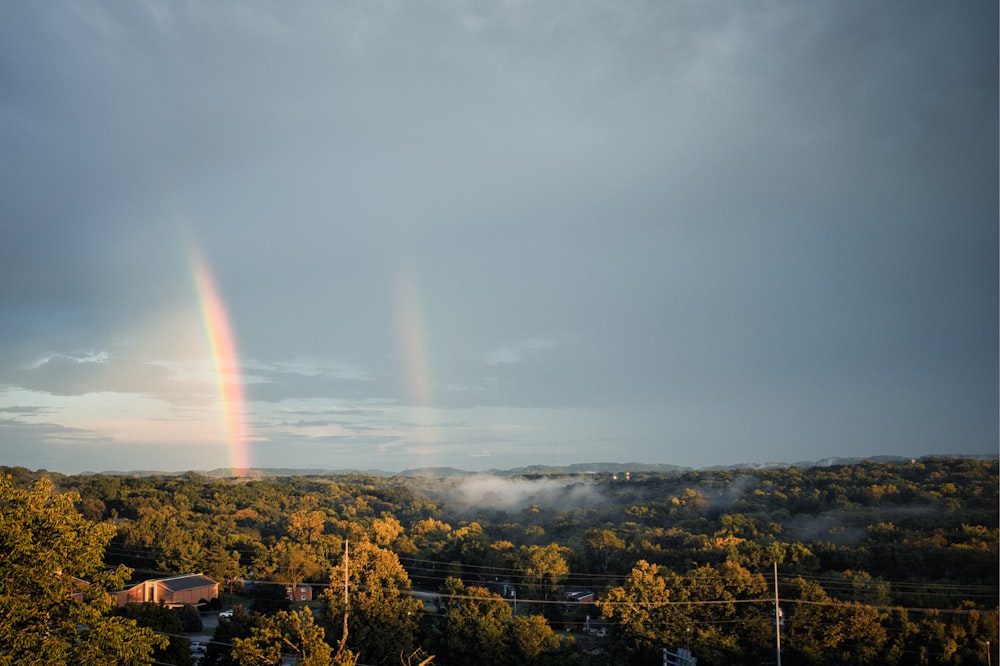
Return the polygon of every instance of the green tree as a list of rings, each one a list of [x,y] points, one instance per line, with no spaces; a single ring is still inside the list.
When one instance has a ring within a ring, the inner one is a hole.
[[[870,606],[854,603],[843,602],[830,598],[822,587],[813,582],[798,578],[791,580],[789,593],[793,601],[784,643],[793,659],[810,664],[871,664],[885,662],[883,650],[886,646],[887,636],[877,611]]]
[[[153,651],[166,646],[167,640],[127,618],[113,615],[110,590],[121,589],[130,572],[124,566],[107,572],[103,565],[103,551],[114,535],[115,529],[111,523],[93,523],[78,513],[74,505],[80,498],[74,493],[53,495],[51,481],[40,479],[29,489],[14,488],[10,475],[0,475],[0,664],[41,663],[106,663],[110,661],[125,665],[151,663]]]
[[[101,499],[94,497],[89,497],[83,499],[80,503],[79,510],[84,517],[93,522],[99,522],[103,520],[106,509],[106,505]]]
[[[719,565],[707,565],[691,570],[679,581],[680,589],[675,589],[676,599],[693,602],[688,612],[691,622],[685,630],[690,636],[691,649],[704,663],[759,663],[763,654],[762,648],[770,649],[773,641],[773,604],[759,603],[738,603],[742,601],[758,601],[769,598],[768,588],[762,576],[751,572],[736,562],[728,560]],[[740,626],[739,632],[730,631],[733,626]]]
[[[373,520],[371,528],[374,538],[375,543],[379,546],[388,548],[404,531],[400,522],[388,512],[383,512],[380,518]]]
[[[203,551],[199,570],[207,576],[218,581],[232,580],[240,577],[241,572],[239,551],[233,550],[228,550],[221,544],[214,544]]]
[[[512,617],[512,609],[500,596],[480,587],[466,587],[460,579],[450,577],[445,580],[444,593],[441,599],[442,605],[431,632],[432,652],[441,656],[445,663],[490,665],[503,663],[508,643],[508,626]]]
[[[529,664],[535,662],[544,654],[558,650],[560,643],[559,639],[543,616],[537,615],[530,616],[517,616],[512,618],[508,625],[508,630],[510,646],[509,653],[514,663],[521,664]]]
[[[262,617],[258,625],[251,628],[251,635],[246,638],[235,638],[232,653],[233,660],[242,666],[281,666],[284,654],[292,655],[302,666],[329,666],[333,656],[332,648],[325,642],[323,629],[315,623],[312,613],[308,606],[298,611],[280,611],[274,615]]]
[[[325,518],[322,512],[303,509],[292,514],[289,518],[287,530],[290,537],[296,541],[306,543],[313,543],[318,541],[323,534],[325,523]]]
[[[569,573],[569,568],[566,558],[569,549],[553,543],[545,546],[522,546],[518,554],[518,567],[521,571],[527,586],[530,596],[545,600],[550,600],[554,598],[560,581]]]
[[[147,603],[129,603],[115,612],[117,614],[135,621],[138,626],[148,628],[168,638],[169,644],[154,651],[153,656],[155,661],[185,666],[194,664],[190,649],[190,640],[182,636],[186,631],[181,613],[161,603],[145,602]],[[201,630],[201,621],[198,617],[198,630]]]
[[[641,559],[629,574],[624,585],[610,589],[597,603],[603,615],[616,623],[631,654],[645,656],[657,652],[665,645],[681,645],[686,638],[686,629],[692,625],[684,607],[673,603],[671,588],[678,588],[679,578],[671,572],[661,572],[660,567]]]
[[[474,521],[453,531],[448,534],[445,545],[441,553],[442,560],[477,566],[482,564],[487,553],[489,540],[481,524]]]
[[[236,638],[250,638],[253,628],[260,625],[262,615],[255,613],[248,613],[242,605],[235,605],[233,609],[233,614],[228,618],[220,617],[219,622],[212,639],[207,646],[206,651],[200,662],[200,666],[231,666],[237,663],[232,659],[232,647]]]
[[[414,651],[414,640],[422,616],[423,604],[410,595],[410,580],[395,554],[372,543],[360,542],[348,556],[346,566],[348,573],[348,645],[369,664],[397,663],[401,653],[409,654]],[[339,643],[343,637],[344,593],[343,586],[345,563],[343,559],[333,571],[330,587],[321,595],[323,624],[332,643]]]
[[[585,553],[591,570],[603,574],[608,574],[612,569],[612,565],[621,558],[626,547],[625,542],[612,531],[605,529],[589,529],[584,534],[583,540]]]
[[[409,535],[422,556],[428,556],[438,553],[443,547],[444,542],[452,529],[450,525],[434,518],[427,518],[416,522],[411,526]]]
[[[203,630],[203,623],[200,614],[194,605],[190,604],[186,604],[175,611],[178,615],[182,623],[184,631],[189,633],[200,632]]]
[[[315,552],[310,546],[293,541],[287,538],[283,538],[272,546],[260,552],[254,561],[254,571],[259,579],[278,581],[290,584],[294,586],[318,576],[324,570],[324,565],[319,562]]]
[[[291,607],[291,603],[288,597],[284,584],[280,583],[255,583],[252,591],[253,603],[251,607],[251,611],[263,614],[271,614],[281,611],[288,611]]]

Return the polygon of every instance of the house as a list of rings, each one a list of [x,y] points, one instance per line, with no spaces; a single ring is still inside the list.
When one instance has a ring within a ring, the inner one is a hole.
[[[294,602],[301,601],[312,601],[313,597],[312,586],[304,583],[300,583],[294,586],[286,586],[286,595],[289,600]]]
[[[606,636],[609,634],[611,627],[611,622],[602,617],[603,618],[593,618],[588,615],[584,625],[584,631],[589,634],[602,637]]]
[[[219,596],[219,584],[211,579],[201,574],[185,574],[176,576],[142,581],[115,593],[118,607],[128,603],[161,602],[168,606],[177,607],[187,604],[200,605]]]

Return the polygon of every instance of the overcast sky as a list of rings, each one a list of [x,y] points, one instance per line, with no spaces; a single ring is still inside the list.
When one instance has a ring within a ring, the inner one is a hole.
[[[61,471],[212,469],[232,463],[226,413],[244,419],[250,462],[257,467],[377,468],[392,471],[426,465],[479,469],[599,461],[672,463],[691,467],[846,456],[998,452],[998,7],[993,1],[586,1],[127,2],[3,2],[0,16],[0,463]],[[235,338],[245,405],[222,402],[219,382],[238,368],[215,369],[192,264],[199,254],[213,277]]]

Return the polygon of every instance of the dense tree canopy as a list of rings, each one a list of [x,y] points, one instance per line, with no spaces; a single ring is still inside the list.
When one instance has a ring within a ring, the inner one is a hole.
[[[36,542],[3,532],[12,547],[21,540],[43,555],[32,565],[86,579],[96,591],[121,585],[103,566],[127,565],[148,575],[204,571],[237,595],[255,595],[253,611],[220,623],[221,643],[232,644],[258,630],[258,648],[268,655],[264,637],[296,633],[290,614],[275,625],[278,610],[300,613],[305,603],[284,599],[286,585],[312,583],[323,642],[335,651],[343,634],[343,545],[351,544],[348,645],[368,664],[433,656],[437,664],[510,659],[525,663],[657,663],[661,647],[689,646],[701,664],[758,664],[774,656],[775,562],[786,663],[985,664],[985,644],[997,647],[998,551],[998,461],[931,457],[913,462],[867,462],[826,467],[655,472],[522,475],[508,482],[491,481],[487,500],[476,501],[476,477],[382,477],[358,474],[237,478],[199,476],[63,476],[11,467],[5,488],[5,520],[29,524],[49,501],[68,526]],[[94,607],[97,619],[109,616],[95,592],[82,603],[57,607],[66,618]],[[86,566],[47,564],[76,549],[87,552]],[[235,663],[231,652],[212,645],[206,663]],[[47,580],[64,594],[79,584],[62,575]],[[70,494],[52,494],[33,485],[43,477]],[[3,567],[28,566],[9,555]],[[0,599],[0,613],[17,605]],[[17,502],[31,507],[14,517]],[[68,548],[59,541],[81,534]],[[99,627],[97,620],[71,626]]]
[[[323,629],[315,623],[310,609],[306,607],[300,611],[280,611],[273,615],[262,617],[256,625],[252,627],[248,637],[238,637],[233,639],[232,657],[235,662],[244,666],[280,666],[284,663],[284,655],[288,655],[304,666],[329,666],[333,655],[331,647],[325,642]]]
[[[347,571],[348,646],[368,664],[397,664],[400,654],[411,654],[415,648],[414,642],[423,614],[423,605],[410,594],[410,579],[394,553],[370,542],[360,542],[353,547],[334,569],[331,580],[336,583],[325,590],[321,597],[323,625],[331,639],[339,643],[343,637],[343,618],[345,610],[343,582]]]
[[[104,549],[114,534],[113,524],[92,522],[77,512],[74,506],[79,497],[71,493],[53,495],[51,481],[40,479],[27,489],[15,488],[9,475],[0,474],[0,664],[79,664],[92,663],[151,664],[153,649],[166,647],[167,639],[146,628],[139,628],[134,620],[111,613],[112,607],[108,592],[121,587],[129,572],[122,567],[107,572],[103,565]]]

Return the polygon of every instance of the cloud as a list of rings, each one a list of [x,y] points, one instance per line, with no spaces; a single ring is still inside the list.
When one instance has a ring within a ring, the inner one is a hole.
[[[79,471],[85,468],[95,451],[112,443],[112,439],[94,430],[66,426],[49,422],[30,423],[20,419],[0,419],[0,454],[4,465],[28,467],[34,469],[44,468],[59,471]],[[31,415],[45,413],[44,411],[31,411]]]
[[[926,447],[995,448],[997,119],[996,6],[885,3],[555,2],[406,3],[392,0],[376,4],[79,4],[59,12],[41,3],[0,7],[0,218],[7,224],[0,253],[0,382],[39,398],[152,397],[190,418],[217,399],[187,253],[196,244],[214,274],[234,331],[254,423],[296,420],[276,410],[382,405],[380,418],[354,417],[379,444],[422,423],[466,423],[466,429],[439,427],[442,456],[489,450],[496,461],[546,454],[571,441],[584,460],[606,451],[572,424],[585,411],[594,440],[616,436],[631,459],[699,453],[711,464],[753,451],[772,460],[823,457],[846,445],[921,454]],[[302,417],[303,421],[352,422],[346,413]],[[278,429],[266,454],[281,457]],[[517,434],[495,428],[530,423]]]
[[[367,379],[362,379],[352,376],[340,376],[320,370],[305,372],[269,367],[259,363],[253,369],[254,380],[245,386],[248,398],[255,401],[276,402],[292,399],[322,398],[362,400],[368,398],[389,397],[379,395],[378,389],[372,390],[373,382]]]
[[[541,339],[527,339],[510,346],[499,348],[488,353],[486,357],[487,365],[511,364],[520,362],[525,354],[547,349],[555,346],[556,342],[551,340]]]
[[[179,379],[169,364],[139,358],[127,352],[121,353],[99,352],[78,356],[63,354],[50,354],[28,366],[8,369],[5,383],[10,387],[60,396],[78,396],[97,393],[139,394],[158,398],[167,402],[183,405],[202,403],[213,399],[216,388],[211,376],[197,381]]]
[[[13,377],[19,386],[31,390],[39,390],[58,395],[76,395],[118,389],[128,393],[136,389],[143,391],[151,385],[150,380],[156,383],[162,382],[168,375],[168,371],[162,367],[121,359],[112,360],[109,354],[101,353],[89,358],[76,358],[63,354],[53,354],[35,363]]]
[[[0,407],[0,413],[6,413],[28,415],[44,414],[51,413],[51,409],[46,407],[38,406],[30,406],[12,405],[8,406]]]

